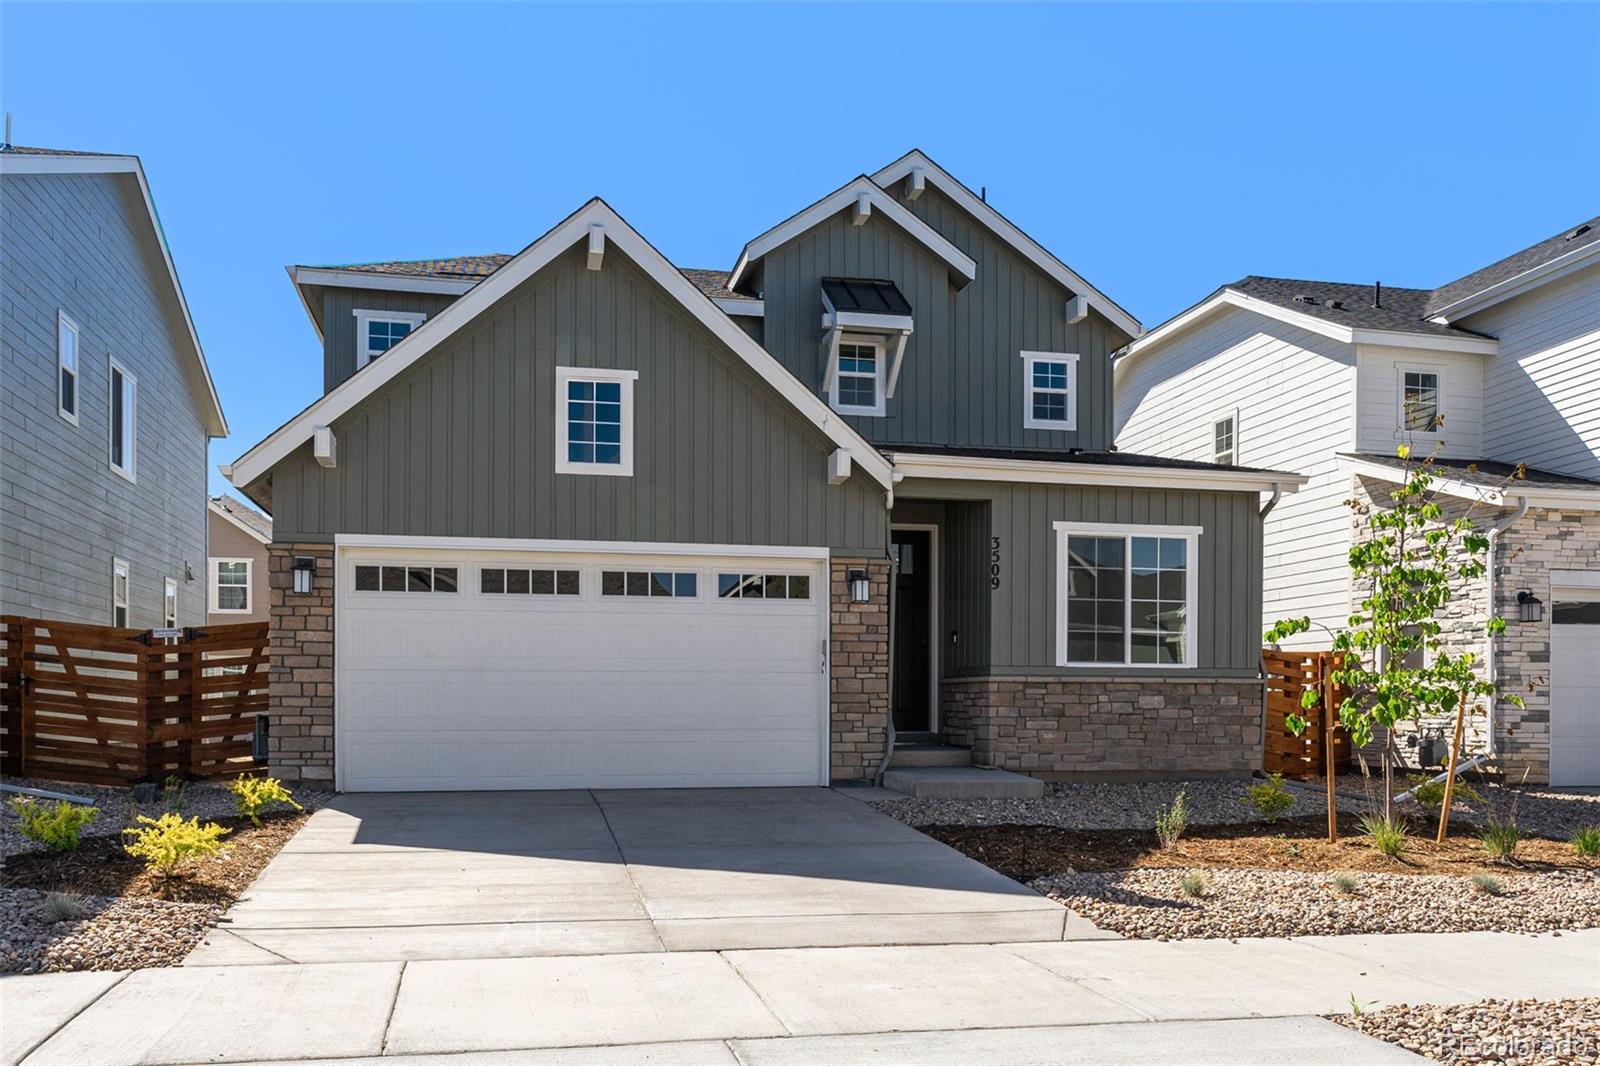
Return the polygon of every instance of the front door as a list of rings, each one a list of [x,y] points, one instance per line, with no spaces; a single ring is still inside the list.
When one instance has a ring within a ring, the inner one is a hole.
[[[902,733],[931,731],[934,727],[932,708],[932,655],[931,636],[934,565],[931,531],[895,528],[891,538],[897,564],[895,615],[895,629],[893,637],[894,673],[893,709],[896,732]]]

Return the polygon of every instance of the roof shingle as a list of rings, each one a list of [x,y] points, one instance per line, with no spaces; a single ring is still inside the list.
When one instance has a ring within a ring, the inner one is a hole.
[[[1443,286],[1433,291],[1423,314],[1432,315],[1452,304],[1579,249],[1600,242],[1600,215]]]

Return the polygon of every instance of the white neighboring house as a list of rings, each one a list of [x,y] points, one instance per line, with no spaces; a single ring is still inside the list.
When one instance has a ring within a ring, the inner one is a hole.
[[[1115,363],[1117,446],[1131,452],[1294,470],[1312,480],[1273,508],[1265,528],[1263,623],[1306,614],[1323,627],[1341,625],[1353,603],[1346,558],[1355,524],[1346,500],[1385,502],[1396,478],[1395,447],[1409,434],[1421,454],[1435,454],[1437,484],[1494,535],[1492,571],[1473,609],[1492,603],[1509,625],[1495,642],[1464,631],[1455,643],[1478,651],[1503,687],[1525,696],[1525,711],[1500,700],[1475,738],[1513,778],[1567,785],[1600,785],[1600,218],[1594,218],[1434,291],[1253,277],[1229,285],[1127,346]],[[1297,646],[1327,647],[1328,633],[1314,628]],[[1415,762],[1415,736],[1401,752]],[[1506,481],[1524,463],[1527,477]]]

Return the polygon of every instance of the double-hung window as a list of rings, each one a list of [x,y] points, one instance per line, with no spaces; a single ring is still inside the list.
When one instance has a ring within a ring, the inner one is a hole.
[[[562,473],[632,476],[633,471],[633,397],[637,371],[556,367],[557,418],[556,471]]]
[[[1198,527],[1125,526],[1059,522],[1054,525],[1057,538],[1057,581],[1056,640],[1058,666],[1119,666],[1194,667]]]
[[[62,418],[74,425],[79,425],[78,403],[79,389],[79,329],[75,321],[58,309],[58,412]]]
[[[128,624],[130,569],[128,562],[114,557],[113,562],[112,589],[112,625],[125,628]]]
[[[1076,428],[1077,367],[1079,356],[1072,353],[1025,352],[1021,353],[1025,365],[1024,386],[1024,427],[1029,429],[1072,430]]]
[[[356,320],[356,370],[362,368],[397,344],[423,323],[427,316],[421,313],[357,309],[353,312]]]
[[[1400,424],[1406,433],[1437,433],[1443,424],[1442,375],[1437,369],[1400,367]]]
[[[211,611],[218,613],[249,613],[251,609],[251,559],[212,558],[210,562],[211,578]]]
[[[1237,416],[1232,413],[1217,420],[1213,426],[1213,461],[1218,464],[1227,465],[1237,465]]]
[[[885,363],[883,346],[876,342],[857,338],[839,343],[838,367],[829,404],[840,413],[880,416],[885,413],[884,382],[884,369]]]
[[[136,480],[136,427],[137,423],[136,378],[113,358],[110,363],[109,406],[109,464],[112,470],[131,481]]]

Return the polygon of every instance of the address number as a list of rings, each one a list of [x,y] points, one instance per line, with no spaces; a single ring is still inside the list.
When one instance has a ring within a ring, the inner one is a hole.
[[[1000,577],[1001,571],[1001,538],[992,536],[991,551],[991,556],[989,568],[989,577],[991,590],[999,589],[1001,581]]]

